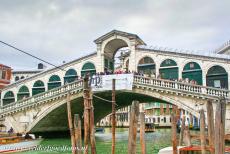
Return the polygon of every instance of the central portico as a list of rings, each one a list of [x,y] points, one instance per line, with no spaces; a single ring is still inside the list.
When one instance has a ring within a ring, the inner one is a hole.
[[[127,47],[130,52],[130,54],[129,59],[130,59],[129,63],[133,65],[129,65],[129,70],[132,71],[137,71],[136,62],[136,46],[141,45],[145,45],[144,41],[140,39],[137,35],[120,31],[116,30],[114,30],[100,37],[94,41],[97,45],[97,57],[99,61],[97,68],[98,68],[98,72],[104,72],[106,68],[107,69],[110,70],[114,70],[114,58],[115,54],[118,50],[122,48]]]

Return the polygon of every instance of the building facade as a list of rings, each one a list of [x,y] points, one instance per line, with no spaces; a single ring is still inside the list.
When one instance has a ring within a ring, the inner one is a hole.
[[[8,85],[9,83],[10,85],[11,73],[12,75],[11,68],[5,65],[1,64],[0,65],[0,89],[1,89]]]
[[[143,104],[145,116],[145,123],[154,123],[156,127],[171,127],[171,121],[172,105],[164,103],[158,102],[153,102],[149,103],[145,103]],[[130,106],[127,106],[116,111],[116,126],[119,127],[129,127],[130,115]],[[184,115],[186,120],[186,123],[192,126],[198,127],[198,122],[197,118],[189,113],[189,112],[181,110],[181,121],[182,119],[182,115]],[[100,126],[110,127],[112,122],[112,116],[113,115],[109,114],[98,122],[97,125]],[[142,107],[140,104],[140,111]]]

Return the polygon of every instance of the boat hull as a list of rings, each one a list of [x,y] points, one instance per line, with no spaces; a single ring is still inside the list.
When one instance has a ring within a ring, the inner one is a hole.
[[[40,145],[40,144],[43,139],[36,139],[34,140],[27,140],[16,143],[8,144],[0,145],[0,153],[12,153],[25,151],[32,150],[37,146]]]

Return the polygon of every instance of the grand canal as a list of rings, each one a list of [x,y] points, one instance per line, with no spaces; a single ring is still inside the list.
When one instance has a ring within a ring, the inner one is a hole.
[[[171,145],[171,129],[156,129],[156,131],[152,133],[147,133],[145,137],[146,138],[147,154],[157,154],[159,150],[160,149]],[[50,154],[57,153],[70,154],[71,152],[70,150],[66,150],[70,147],[70,139],[68,138],[56,138],[54,139],[46,139],[41,143],[40,150],[36,151],[31,151],[20,153],[23,154]],[[97,153],[100,154],[107,154],[111,153],[111,129],[106,127],[105,132],[101,133],[97,133],[95,134],[96,138],[96,143]],[[128,134],[128,129],[126,128],[117,128],[116,131],[116,153],[119,154],[127,154]],[[137,140],[137,153],[140,153],[139,135],[138,133]]]

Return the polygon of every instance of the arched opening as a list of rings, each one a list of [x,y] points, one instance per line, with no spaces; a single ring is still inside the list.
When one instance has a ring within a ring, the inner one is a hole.
[[[120,39],[115,39],[110,41],[105,45],[104,52],[104,71],[107,72],[112,72],[116,70],[121,69],[122,64],[124,63],[124,59],[129,56],[130,52],[129,53],[129,49],[127,49],[128,45],[124,40]]]
[[[19,80],[20,79],[19,76],[16,76],[15,78],[15,82]]]
[[[61,80],[59,76],[57,75],[52,75],[49,79],[48,86],[48,90],[50,90],[54,88],[62,86],[61,85]]]
[[[212,67],[208,70],[206,77],[206,85],[212,87],[219,88],[228,89],[228,74],[224,68],[220,66],[216,65]]]
[[[45,92],[45,88],[44,83],[40,80],[39,80],[35,82],[32,89],[32,94],[33,96],[40,93]]]
[[[64,79],[64,83],[70,83],[75,81],[76,79],[77,81],[78,75],[77,77],[77,73],[75,69],[69,69],[65,74]]]
[[[137,67],[138,73],[143,74],[145,74],[149,76],[153,76],[155,77],[156,70],[155,69],[155,64],[152,58],[148,57],[143,57],[145,58],[142,58],[139,62]]]
[[[90,62],[88,62],[84,64],[81,71],[81,75],[82,77],[86,75],[87,75],[91,76],[96,74],[96,69],[94,64]]]
[[[21,79],[24,79],[26,77],[22,76],[21,75]]]
[[[160,74],[160,78],[164,79],[173,80],[178,80],[178,68],[177,64],[174,60],[170,59],[167,59],[165,60],[161,63],[159,72]]]
[[[202,83],[202,72],[201,68],[199,64],[195,62],[190,62],[188,63],[184,66],[182,74],[182,78],[184,79],[188,78],[191,82],[192,80],[196,82],[197,83],[195,84],[202,85],[203,81]]]
[[[15,102],[15,100],[14,93],[11,91],[7,91],[9,92],[6,92],[4,96],[2,102],[3,100],[3,105],[5,105]]]
[[[29,90],[27,86],[22,86],[19,90],[17,94],[17,100],[21,100],[30,96]]]

